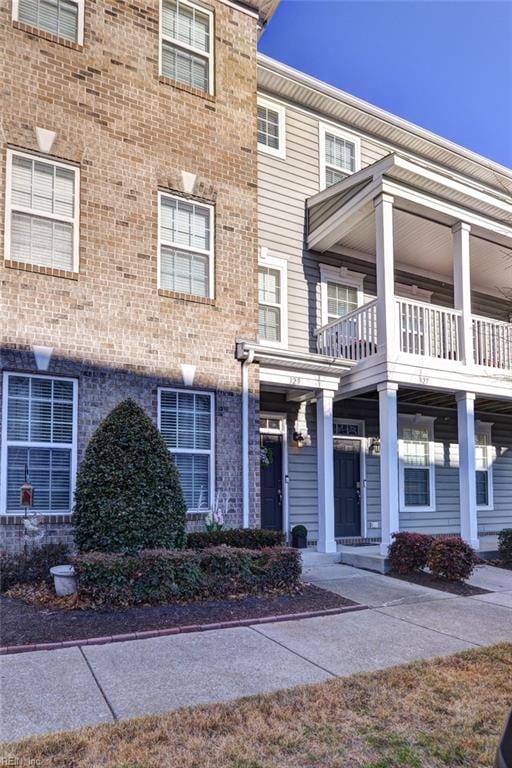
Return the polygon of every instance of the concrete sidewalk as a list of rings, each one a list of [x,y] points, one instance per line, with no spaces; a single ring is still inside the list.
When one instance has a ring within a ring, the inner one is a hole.
[[[307,683],[323,681],[336,676],[378,669],[512,639],[512,573],[487,566],[478,569],[474,580],[494,592],[476,597],[462,598],[340,565],[330,564],[305,567],[305,579],[373,607],[367,611],[325,617],[103,645],[9,655],[0,658],[2,719],[0,736],[4,740],[17,740],[28,736],[165,711],[184,706],[223,701]]]

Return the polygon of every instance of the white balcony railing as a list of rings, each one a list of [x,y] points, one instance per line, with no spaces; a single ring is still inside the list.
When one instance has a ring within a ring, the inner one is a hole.
[[[480,316],[473,316],[473,343],[475,364],[503,370],[512,370],[512,324]]]
[[[326,356],[342,358],[355,361],[359,361],[377,353],[377,299],[316,330],[318,352]]]
[[[461,360],[460,327],[461,312],[457,310],[438,306],[404,298],[396,298],[398,316],[400,352],[446,360]]]

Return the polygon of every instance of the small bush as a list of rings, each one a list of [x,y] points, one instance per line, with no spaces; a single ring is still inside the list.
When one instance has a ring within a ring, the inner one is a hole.
[[[420,533],[406,532],[393,533],[393,541],[388,550],[388,555],[392,571],[403,574],[423,569],[426,566],[428,554],[433,540],[432,536]]]
[[[40,547],[33,548],[26,553],[22,552],[18,553],[0,552],[0,592],[4,592],[16,584],[34,582],[45,580],[50,581],[49,569],[55,565],[66,564],[69,558],[68,548],[65,544],[49,543]]]
[[[186,546],[191,549],[202,549],[213,546],[226,545],[231,547],[253,549],[259,549],[267,547],[279,546],[284,544],[285,537],[283,532],[263,529],[227,529],[225,530],[206,532],[192,532],[187,535],[187,542]]]
[[[508,564],[512,564],[512,528],[501,530],[501,532],[498,535],[498,546],[499,556],[501,560]]]
[[[76,556],[72,561],[77,572],[79,594],[91,600],[94,605],[122,607],[146,604],[153,605],[204,599],[225,598],[232,595],[290,589],[297,585],[301,571],[300,558],[295,550],[284,547],[273,547],[254,550],[222,546],[205,548],[201,550],[171,550],[167,549],[143,550],[135,554],[103,553],[87,553]]]
[[[476,554],[472,548],[458,536],[451,536],[435,539],[431,545],[427,560],[427,565],[435,576],[444,578],[450,581],[459,581],[468,579],[473,572],[477,559]]]
[[[75,541],[79,551],[132,552],[147,548],[168,547],[183,548],[185,539],[186,508],[177,469],[170,455],[162,436],[144,410],[134,400],[128,399],[119,404],[99,425],[88,444],[77,478],[75,498]]]

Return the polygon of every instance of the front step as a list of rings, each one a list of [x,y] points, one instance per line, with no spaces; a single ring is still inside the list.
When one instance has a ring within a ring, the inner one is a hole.
[[[305,568],[309,567],[327,565],[340,562],[340,552],[330,553],[325,553],[317,552],[316,550],[307,548],[300,550],[303,565]]]
[[[383,574],[390,572],[390,566],[388,558],[380,554],[379,550],[371,552],[364,551],[365,548],[353,548],[353,551],[349,548],[342,548],[340,562],[343,564]]]

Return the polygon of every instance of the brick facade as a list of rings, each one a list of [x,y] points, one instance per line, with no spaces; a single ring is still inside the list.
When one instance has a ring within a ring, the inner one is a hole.
[[[235,338],[255,338],[257,322],[256,79],[257,18],[217,0],[208,3],[215,15],[215,96],[202,95],[159,76],[158,1],[151,0],[142,5],[86,0],[84,46],[71,45],[12,22],[8,4],[2,4],[0,58],[5,62],[2,93],[1,216],[3,222],[7,147],[38,151],[35,126],[57,132],[50,157],[80,166],[80,241],[78,273],[39,269],[0,260],[1,370],[37,372],[32,345],[42,345],[54,349],[48,373],[78,378],[78,461],[94,428],[119,400],[132,395],[156,419],[158,385],[183,386],[181,364],[196,365],[194,387],[216,392],[216,487],[229,498],[229,523],[241,523],[241,365],[235,358]],[[197,300],[157,288],[157,190],[183,194],[182,170],[196,175],[193,198],[215,206],[215,299]],[[251,525],[259,524],[258,404],[257,366],[251,366]],[[11,548],[21,527],[4,516],[1,536]],[[48,520],[48,528],[68,534],[68,523],[59,518]],[[201,525],[191,515],[191,526]]]

